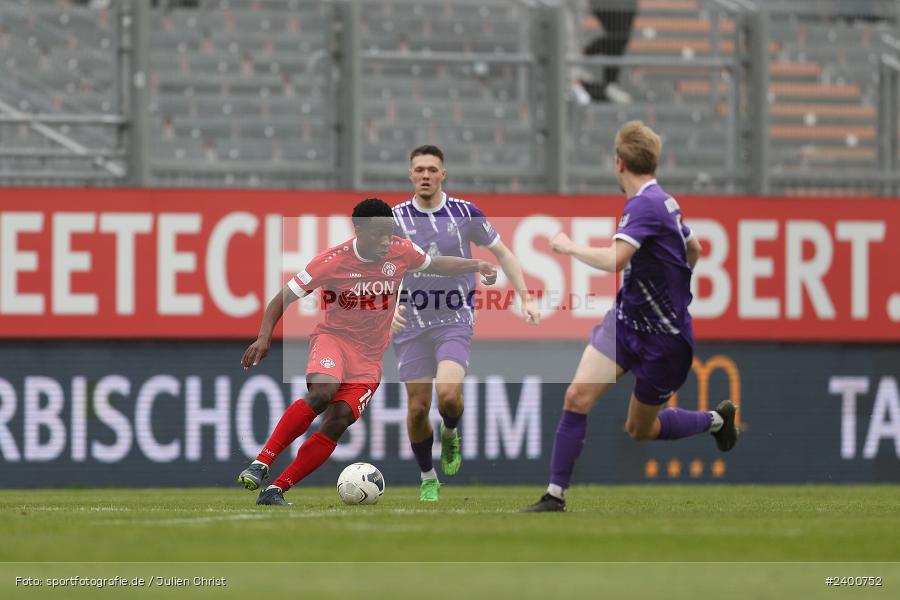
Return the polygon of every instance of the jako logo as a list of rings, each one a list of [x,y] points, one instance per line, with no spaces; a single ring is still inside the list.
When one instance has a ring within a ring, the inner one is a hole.
[[[354,278],[358,278],[362,277],[362,274],[360,273],[351,272],[350,274],[349,272],[349,277]]]

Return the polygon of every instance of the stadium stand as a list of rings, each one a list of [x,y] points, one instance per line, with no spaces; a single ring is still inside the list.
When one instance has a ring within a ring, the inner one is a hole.
[[[692,60],[699,57],[729,58],[733,56],[737,37],[735,19],[715,7],[710,12],[700,0],[644,0],[638,4],[638,14],[627,52],[629,56],[659,60],[659,64],[625,67],[619,82],[632,93],[633,102],[628,106],[597,102],[586,106],[573,105],[569,153],[571,163],[577,166],[569,183],[573,191],[584,192],[601,187],[608,188],[612,183],[595,174],[598,155],[605,171],[611,174],[614,161],[612,141],[621,122],[632,119],[641,119],[662,133],[664,140],[663,169],[669,171],[669,180],[680,171],[687,178],[680,182],[682,189],[709,189],[714,173],[722,175],[735,167],[727,163],[736,151],[729,147],[728,96],[737,93],[728,85],[737,74],[725,67],[691,67]],[[580,46],[598,34],[599,23],[589,15],[579,19]]]
[[[97,183],[121,174],[122,166],[113,161],[122,155],[118,142],[121,109],[117,86],[115,23],[110,10],[61,3],[16,1],[0,4],[0,70],[0,177],[13,177],[19,182],[42,182],[49,168],[57,178],[90,179]],[[54,125],[32,122],[30,115],[42,115]]]
[[[895,13],[886,12],[881,19],[852,12],[836,17],[837,4],[768,0],[764,6],[776,16],[770,20],[769,66],[770,164],[774,176],[801,172],[812,178],[817,171],[877,169],[876,101],[878,89],[877,67],[881,35],[896,27]],[[732,56],[737,43],[735,18],[722,15],[718,21],[719,36],[710,35],[716,25],[710,5],[694,0],[643,0],[628,51],[633,55],[684,57],[685,67],[637,67],[626,70],[625,85],[634,93],[635,103],[627,107],[602,104],[576,109],[576,120],[572,161],[594,165],[593,157],[600,153],[606,166],[613,164],[609,143],[618,123],[627,118],[641,118],[665,132],[665,167],[683,167],[698,174],[693,187],[702,189],[711,169],[724,169],[729,152],[725,140],[728,85],[732,73],[722,70],[719,78],[707,71],[687,67],[691,58],[716,54],[712,39],[719,37],[719,55]],[[788,182],[777,191],[788,194],[872,192],[872,183],[840,188],[830,184],[823,188]],[[581,20],[581,39],[595,35],[598,25],[591,17]],[[573,188],[583,192],[594,187],[591,177],[573,181]],[[714,90],[719,93],[719,104],[714,104]]]
[[[156,185],[217,185],[295,187],[333,187],[336,152],[336,118],[333,99],[336,94],[330,58],[335,13],[329,3],[292,0],[273,2],[202,2],[198,8],[179,6],[153,11],[150,89],[150,110],[153,115],[151,154]]]
[[[542,171],[542,131],[535,108],[535,70],[529,66],[494,62],[490,58],[529,53],[535,46],[535,11],[524,4],[496,0],[455,2],[411,2],[404,0],[364,2],[361,47],[373,57],[364,63],[363,104],[365,134],[363,139],[364,181],[377,187],[404,187],[409,150],[424,143],[440,144],[446,151],[455,189],[540,190],[540,182],[533,175]],[[473,56],[472,60],[439,62],[424,56],[420,62],[377,57],[385,51],[428,54],[445,53]]]
[[[813,172],[825,170],[872,170],[877,168],[877,124],[878,64],[881,48],[880,37],[897,23],[886,20],[839,18],[810,6],[800,13],[795,5],[783,0],[768,2],[777,18],[771,18],[770,33],[778,42],[777,52],[773,52],[770,68],[770,112],[771,168],[775,176],[798,170]],[[778,191],[787,194],[836,194],[873,192],[871,185],[856,185],[847,187],[817,186],[788,180]]]
[[[432,142],[446,148],[454,190],[543,191],[552,150],[547,104],[552,94],[565,94],[567,190],[576,192],[613,190],[611,142],[617,126],[626,119],[641,118],[665,134],[663,170],[674,191],[741,191],[745,182],[748,132],[747,99],[741,88],[746,62],[746,11],[749,0],[640,0],[620,82],[635,100],[629,105],[606,103],[579,104],[566,90],[549,90],[546,2],[485,0],[362,0],[358,26],[360,55],[358,149],[361,186],[378,189],[406,188],[405,168],[410,148]],[[341,2],[319,0],[198,0],[191,2],[155,2],[150,10],[146,138],[151,186],[338,187],[347,161],[341,106],[344,97]],[[126,39],[120,4],[102,1],[16,0],[0,4],[0,176],[11,183],[127,184],[129,132]],[[773,191],[789,194],[823,190],[814,184],[816,174],[844,170],[861,182],[836,191],[874,191],[863,175],[879,168],[878,77],[883,35],[897,32],[897,3],[868,1],[851,6],[841,0],[757,0],[774,15],[769,20],[769,164]],[[579,16],[569,61],[578,61],[583,43],[602,30],[580,0],[562,2]]]

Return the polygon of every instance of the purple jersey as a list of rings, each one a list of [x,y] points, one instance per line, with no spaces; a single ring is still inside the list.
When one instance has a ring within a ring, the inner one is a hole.
[[[444,255],[471,258],[471,243],[489,248],[499,242],[500,237],[480,210],[472,203],[442,194],[442,200],[438,206],[432,209],[424,209],[413,198],[394,207],[395,234],[413,241],[431,257]],[[476,287],[475,273],[470,273],[452,277],[445,277],[422,272],[407,274],[403,281],[407,302],[407,330],[396,337],[400,338],[434,325],[459,322],[474,324],[474,314],[467,301]]]
[[[692,299],[690,284],[692,270],[687,261],[686,241],[692,236],[691,230],[684,224],[678,203],[659,186],[655,179],[642,186],[636,195],[628,199],[615,238],[631,244],[636,250],[624,272],[623,283],[616,297],[616,316],[619,323],[638,331],[653,334],[680,335],[693,343],[693,333],[688,306]]]

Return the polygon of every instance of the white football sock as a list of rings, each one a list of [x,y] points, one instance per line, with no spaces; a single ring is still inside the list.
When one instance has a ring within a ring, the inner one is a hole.
[[[265,490],[276,489],[280,491],[283,492],[283,491],[280,487],[273,484],[274,485],[269,485]]]
[[[558,485],[554,484],[549,484],[547,489],[547,493],[561,500],[565,499],[566,492],[567,490]]]
[[[718,432],[722,427],[724,423],[723,419],[719,413],[715,411],[709,411],[712,416],[712,423],[709,430],[712,433]]]
[[[442,428],[441,439],[443,440],[450,439],[454,438],[457,430],[457,428],[449,428],[445,426]]]
[[[263,462],[258,460],[254,460],[251,464],[251,466],[254,464],[259,464],[265,466],[267,469],[270,466]]]
[[[438,477],[434,468],[429,471],[421,473],[421,481],[430,480],[437,480]]]

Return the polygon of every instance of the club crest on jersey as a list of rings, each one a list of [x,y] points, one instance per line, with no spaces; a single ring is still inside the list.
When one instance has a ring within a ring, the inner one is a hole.
[[[387,276],[390,277],[394,276],[397,268],[395,264],[391,262],[385,262],[382,268],[382,273]]]
[[[433,242],[428,245],[427,253],[430,257],[435,258],[433,257],[441,256],[441,254],[436,243]]]
[[[329,369],[333,368],[336,364],[331,358],[328,357],[321,359],[320,364],[325,368]]]
[[[447,231],[449,234],[453,234],[457,232],[458,227],[456,223],[451,221],[447,226]]]

